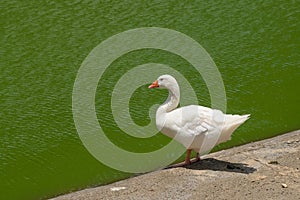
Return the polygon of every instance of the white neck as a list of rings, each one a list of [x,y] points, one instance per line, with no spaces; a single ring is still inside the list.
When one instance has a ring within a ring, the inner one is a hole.
[[[173,84],[172,87],[168,88],[169,92],[168,98],[166,100],[163,104],[159,107],[158,112],[169,112],[173,110],[178,106],[180,99],[180,92],[178,84],[176,83],[177,84]]]
[[[173,110],[178,106],[180,98],[180,91],[177,82],[176,82],[171,85],[173,86],[168,87],[169,93],[168,97],[164,103],[157,109],[156,116],[156,124],[157,128],[161,131],[165,126],[166,116],[167,113]]]

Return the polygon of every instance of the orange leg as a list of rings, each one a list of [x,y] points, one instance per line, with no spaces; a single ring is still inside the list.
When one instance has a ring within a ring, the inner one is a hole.
[[[185,165],[190,165],[191,164],[190,157],[192,149],[188,149],[186,153]]]
[[[197,153],[196,156],[196,160],[195,161],[197,162],[201,160],[200,157],[199,153]]]

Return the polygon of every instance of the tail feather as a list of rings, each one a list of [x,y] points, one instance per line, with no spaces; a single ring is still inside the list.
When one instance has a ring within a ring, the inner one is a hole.
[[[222,132],[218,141],[218,144],[226,141],[231,139],[231,136],[234,131],[242,124],[247,120],[250,118],[250,114],[242,115],[233,115],[227,114],[225,120],[225,124],[224,124]]]
[[[225,123],[230,126],[230,125],[234,125],[239,124],[239,125],[243,123],[250,118],[250,114],[245,114],[247,115],[229,115],[228,118],[228,122]],[[226,120],[227,122],[227,119]]]

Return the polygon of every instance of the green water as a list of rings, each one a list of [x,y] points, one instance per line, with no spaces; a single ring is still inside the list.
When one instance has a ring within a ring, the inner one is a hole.
[[[49,197],[70,191],[115,181],[131,176],[105,166],[93,158],[83,146],[76,132],[72,114],[72,91],[77,72],[82,62],[92,49],[102,41],[115,34],[133,28],[154,26],[174,29],[190,36],[202,45],[212,57],[221,72],[226,89],[228,113],[251,113],[252,118],[235,132],[232,140],[215,148],[217,150],[277,135],[300,128],[300,67],[300,43],[299,16],[300,4],[296,1],[196,1],[185,3],[181,1],[143,1],[119,2],[115,1],[103,3],[98,1],[63,1],[59,3],[52,1],[11,1],[5,0],[0,2],[1,16],[1,37],[0,112],[1,119],[0,128],[0,199],[36,199]],[[133,138],[120,131],[113,120],[109,104],[111,92],[114,84],[125,72],[137,65],[150,62],[167,64],[180,72],[190,81],[196,92],[201,105],[210,106],[209,94],[204,82],[188,63],[177,55],[158,50],[148,49],[128,53],[115,61],[104,75],[105,81],[100,81],[96,97],[97,116],[107,136],[117,145],[127,150],[139,152],[146,152],[159,148],[170,140],[161,134],[148,139],[139,139]],[[163,91],[150,91],[144,86],[136,90],[130,102],[130,109],[133,120],[140,125],[145,125],[149,122],[148,110],[152,104],[163,102],[167,94]]]

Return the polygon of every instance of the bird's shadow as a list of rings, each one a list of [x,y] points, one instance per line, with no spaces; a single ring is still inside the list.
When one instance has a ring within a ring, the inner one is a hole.
[[[200,161],[193,163],[189,165],[184,165],[180,167],[182,167],[193,170],[206,170],[219,171],[223,171],[237,173],[249,174],[254,172],[258,170],[254,169],[256,168],[250,167],[246,164],[240,163],[233,163],[216,159],[212,158],[208,158],[204,159],[201,159]],[[172,168],[177,167],[179,166],[171,166],[167,168]]]

